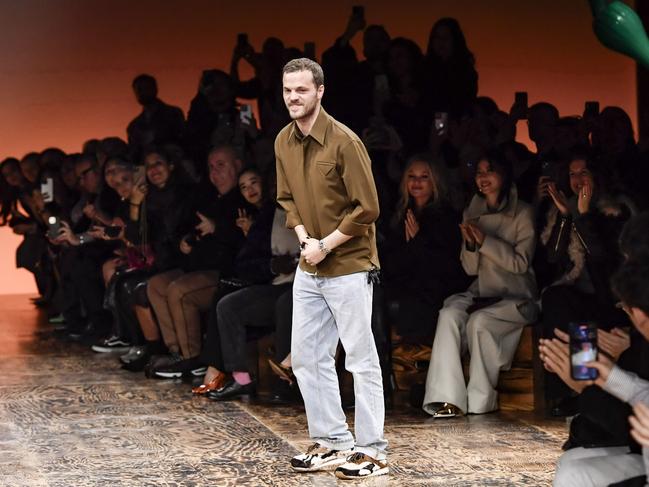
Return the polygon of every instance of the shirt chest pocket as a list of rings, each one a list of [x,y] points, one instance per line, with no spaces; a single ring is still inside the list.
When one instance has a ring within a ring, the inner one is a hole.
[[[320,160],[316,161],[316,169],[320,175],[328,178],[335,177],[337,173],[335,172],[336,164],[334,161],[329,161]]]

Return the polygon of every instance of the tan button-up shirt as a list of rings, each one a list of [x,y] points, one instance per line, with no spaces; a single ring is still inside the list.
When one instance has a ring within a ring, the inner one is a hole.
[[[371,163],[365,147],[356,134],[330,116],[320,107],[320,112],[309,135],[303,136],[295,122],[290,123],[278,135],[275,142],[277,174],[277,201],[287,212],[287,228],[303,225],[312,238],[322,239],[337,229],[352,238],[332,251],[318,266],[307,265],[302,257],[299,267],[304,271],[326,277],[340,276],[367,270],[374,266],[379,267],[376,245],[374,223],[379,214],[378,197],[371,169]]]

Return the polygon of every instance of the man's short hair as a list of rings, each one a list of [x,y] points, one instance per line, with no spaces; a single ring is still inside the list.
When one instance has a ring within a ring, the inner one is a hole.
[[[283,74],[305,71],[309,71],[312,73],[314,82],[316,87],[317,88],[324,85],[324,74],[321,66],[316,62],[307,58],[298,58],[290,61],[283,67]]]

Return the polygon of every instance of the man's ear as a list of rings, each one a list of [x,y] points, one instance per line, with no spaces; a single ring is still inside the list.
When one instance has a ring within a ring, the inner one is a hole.
[[[317,89],[317,96],[318,100],[321,100],[323,96],[325,87],[323,86],[325,85],[320,85]]]
[[[649,316],[642,309],[635,307],[630,307],[629,311],[629,315],[634,325],[646,340],[649,341]]]

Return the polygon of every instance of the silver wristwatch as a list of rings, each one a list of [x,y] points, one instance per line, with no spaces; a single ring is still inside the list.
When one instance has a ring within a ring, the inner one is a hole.
[[[326,247],[323,241],[324,240],[319,240],[319,250],[326,255],[330,253],[332,251]]]

